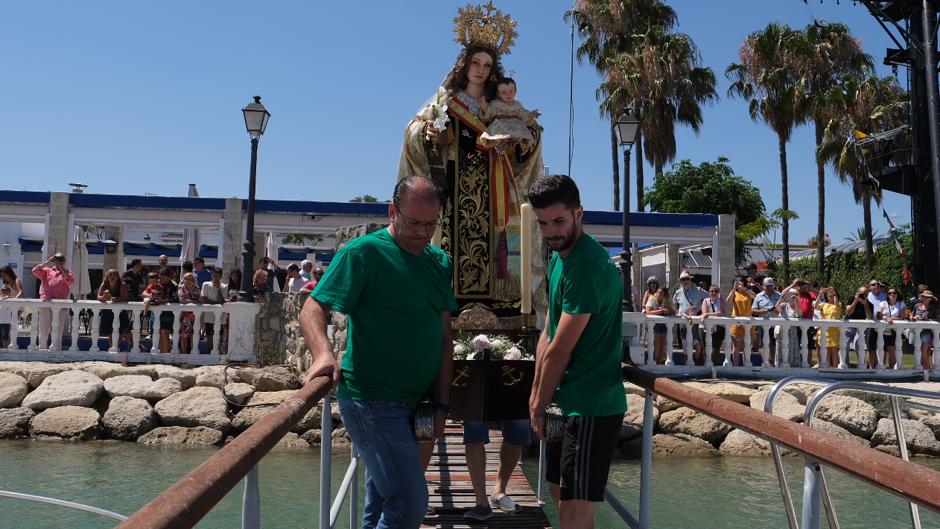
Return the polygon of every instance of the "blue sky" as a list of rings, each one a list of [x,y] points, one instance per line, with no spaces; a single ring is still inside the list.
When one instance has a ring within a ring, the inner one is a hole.
[[[257,94],[273,115],[260,147],[258,197],[342,201],[365,193],[389,199],[398,162],[403,128],[416,109],[432,94],[460,51],[453,39],[451,20],[462,3],[437,0],[390,2],[248,2],[232,0],[141,2],[52,0],[12,3],[4,7],[5,28],[0,37],[3,107],[0,134],[0,188],[67,191],[70,180],[89,183],[89,192],[185,195],[188,183],[197,183],[202,196],[246,196],[250,145],[239,110]],[[760,187],[769,212],[780,205],[776,136],[764,125],[750,121],[743,101],[726,97],[725,67],[734,60],[746,35],[776,20],[801,28],[816,18],[847,23],[879,65],[890,41],[867,11],[847,0],[809,0],[673,0],[680,29],[696,41],[704,63],[717,71],[721,100],[706,108],[700,135],[678,129],[678,158],[701,162],[724,154],[738,173]],[[556,173],[568,167],[568,90],[570,37],[563,15],[571,2],[504,0],[496,3],[518,21],[518,44],[503,63],[517,78],[519,101],[542,112],[545,163]],[[575,145],[571,175],[578,181],[586,208],[611,209],[609,130],[598,114],[594,91],[599,80],[590,64],[574,67]],[[791,242],[802,243],[815,233],[817,196],[812,131],[806,125],[797,130],[789,146],[790,205],[802,217],[791,225]],[[828,173],[827,231],[837,243],[862,224],[860,207],[854,204],[849,189]],[[885,208],[900,223],[909,222],[910,208],[906,197],[887,194]],[[878,214],[874,226],[883,233],[887,225]]]

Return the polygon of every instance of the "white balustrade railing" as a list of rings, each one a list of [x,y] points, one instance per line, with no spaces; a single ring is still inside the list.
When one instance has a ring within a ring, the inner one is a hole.
[[[260,306],[253,303],[235,302],[218,305],[186,304],[167,304],[150,306],[148,315],[144,315],[144,302],[111,302],[58,300],[44,301],[33,299],[0,299],[0,307],[14,308],[17,313],[31,313],[31,323],[27,329],[20,329],[16,322],[11,327],[11,340],[7,348],[0,348],[0,360],[90,360],[94,359],[136,362],[183,362],[193,364],[215,364],[224,361],[254,361],[254,322]],[[194,314],[193,332],[188,353],[181,351],[181,317],[185,312]],[[164,312],[173,316],[168,345],[165,352],[160,349],[160,316]],[[107,313],[113,314],[110,335],[100,336],[101,318]],[[200,339],[200,332],[204,326],[204,315],[213,315],[214,321],[211,338],[207,335]],[[44,317],[50,318],[48,334],[40,340],[40,311]],[[122,313],[129,317],[129,327],[122,337],[121,329]],[[22,343],[21,334],[29,334],[25,348],[21,347]],[[206,345],[205,355],[200,353],[200,341]]]
[[[849,354],[853,351],[857,358],[856,365],[865,368],[868,361],[868,332],[875,333],[876,370],[886,370],[886,349],[885,332],[893,330],[895,338],[895,364],[887,369],[902,370],[902,336],[907,336],[913,347],[914,371],[923,370],[921,359],[921,333],[927,331],[923,341],[931,345],[930,371],[940,371],[940,346],[940,327],[940,321],[896,321],[800,319],[744,317],[708,317],[703,320],[700,316],[689,319],[677,316],[662,316],[633,312],[623,312],[624,333],[630,344],[631,359],[638,365],[688,368],[693,366],[712,367],[737,367],[741,369],[806,368],[814,367],[836,369],[847,369]],[[829,329],[838,329],[838,365],[828,365]],[[733,355],[732,326],[743,328],[743,353]],[[658,324],[665,324],[664,351],[657,351],[654,328]],[[698,364],[694,363],[692,333],[699,333],[702,356]],[[815,328],[813,339],[815,345],[814,364],[810,365],[808,332]],[[680,348],[673,347],[676,329],[682,338]],[[712,351],[717,351],[721,366],[714,365]],[[657,363],[657,358],[664,356],[665,360]],[[680,361],[673,359],[678,353]],[[720,337],[721,343],[714,343]],[[756,344],[756,352],[751,349]]]

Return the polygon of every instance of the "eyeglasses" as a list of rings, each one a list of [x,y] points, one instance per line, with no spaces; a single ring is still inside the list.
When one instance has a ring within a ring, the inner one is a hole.
[[[880,286],[879,285],[879,283],[875,282],[873,282],[869,284],[869,286],[874,287]]]
[[[720,292],[719,290],[710,290],[709,292],[713,294],[716,294]]]
[[[689,278],[680,278],[680,282],[687,282],[692,280]]]
[[[401,216],[404,221],[405,226],[410,229],[415,230],[422,228],[432,231],[436,229],[439,224],[438,220],[430,222],[423,222],[405,215],[399,208],[396,213]]]
[[[894,291],[891,291],[887,292],[887,295],[898,295],[898,292]]]

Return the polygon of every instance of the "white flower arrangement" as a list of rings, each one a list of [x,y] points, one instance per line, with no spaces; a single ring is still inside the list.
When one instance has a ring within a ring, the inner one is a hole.
[[[439,88],[432,104],[432,112],[433,118],[431,124],[436,130],[441,131],[445,129],[449,121],[448,108],[447,104],[448,100],[448,94],[445,88],[443,86]]]
[[[518,342],[514,342],[504,335],[489,336],[484,334],[473,336],[463,333],[454,341],[454,358],[458,360],[471,360],[482,359],[484,349],[490,349],[490,358],[497,360],[534,360],[534,356],[526,352],[521,340]]]

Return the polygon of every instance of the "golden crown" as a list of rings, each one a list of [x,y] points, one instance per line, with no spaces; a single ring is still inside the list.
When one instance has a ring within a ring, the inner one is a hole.
[[[458,9],[458,16],[454,18],[456,41],[465,46],[474,45],[487,47],[493,49],[499,54],[509,54],[517,35],[515,28],[516,23],[510,16],[495,8],[492,0],[487,3],[475,6],[468,4],[466,8]]]

